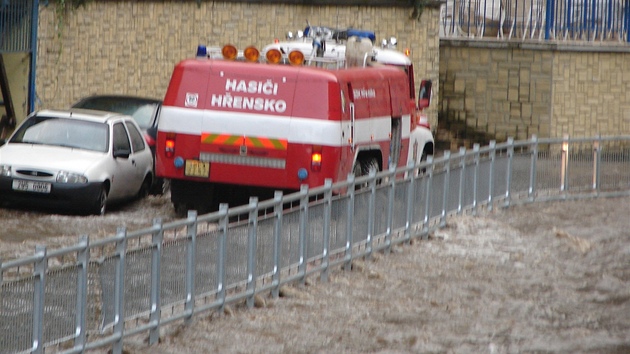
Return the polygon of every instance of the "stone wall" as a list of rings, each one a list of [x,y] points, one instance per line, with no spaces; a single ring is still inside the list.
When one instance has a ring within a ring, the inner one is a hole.
[[[540,137],[561,137],[565,134],[575,137],[624,134],[630,133],[630,79],[630,74],[622,69],[630,67],[629,47],[573,46],[548,43],[533,44],[487,41],[442,40],[440,50],[440,74],[439,125],[461,135],[485,134],[485,138],[504,142],[510,136],[517,140],[528,139],[534,134]]]
[[[439,65],[438,8],[426,8],[419,21],[410,18],[412,8],[405,8],[280,5],[276,4],[230,3],[211,1],[193,1],[168,0],[162,1],[89,1],[86,5],[64,13],[60,27],[54,4],[40,6],[36,87],[40,108],[64,108],[85,95],[108,93],[128,94],[162,98],[165,93],[173,67],[178,61],[195,56],[197,45],[220,46],[230,42],[240,48],[251,45],[261,48],[276,38],[284,39],[286,32],[305,28],[307,19],[311,24],[337,27],[350,27],[374,30],[378,40],[392,36],[397,36],[399,49],[409,48],[415,67],[416,87],[424,77],[434,81],[434,92],[438,92]],[[437,104],[433,103],[430,110],[431,120],[437,122]]]

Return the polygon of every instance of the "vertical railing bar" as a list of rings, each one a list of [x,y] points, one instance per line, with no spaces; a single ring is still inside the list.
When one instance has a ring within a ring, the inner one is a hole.
[[[354,213],[355,191],[356,188],[355,183],[355,178],[354,174],[349,174],[347,178],[348,191],[347,212],[346,238],[345,253],[344,259],[345,261],[344,266],[344,270],[348,271],[351,270],[352,254],[353,232]]]
[[[248,308],[253,308],[256,288],[256,279],[257,275],[256,266],[257,232],[258,206],[258,197],[250,197],[249,202],[248,239],[248,246],[247,269],[248,274],[246,287],[248,292],[246,303]]]
[[[440,228],[446,227],[447,206],[450,189],[450,182],[451,160],[451,151],[445,151],[443,156],[446,161],[445,180],[444,184],[444,188],[442,198],[442,208],[440,222]]]
[[[425,202],[424,219],[423,217],[422,239],[428,239],[429,229],[430,214],[432,209],[431,206],[433,175],[434,177],[435,164],[434,159],[432,155],[427,157],[428,169],[428,178],[426,184]]]
[[[78,350],[84,350],[86,342],[86,329],[88,282],[89,252],[89,239],[87,235],[82,235],[79,239],[79,244],[82,248],[77,253],[77,264],[80,268],[77,280],[76,313],[74,348]]]
[[[151,298],[150,321],[153,325],[150,330],[149,337],[149,345],[153,345],[159,342],[161,311],[161,271],[162,244],[163,242],[163,224],[161,218],[155,218],[153,221],[153,226],[155,230],[152,234],[152,252],[151,275]]]
[[[480,158],[480,144],[476,142],[473,146],[474,167],[473,178],[473,215],[477,215],[478,201],[479,193],[478,188],[479,180]]]
[[[226,277],[225,265],[226,259],[227,238],[229,219],[228,212],[229,206],[225,203],[221,203],[219,206],[219,228],[220,232],[218,237],[217,258],[217,296],[220,301],[221,299],[221,305],[218,309],[218,314],[223,314],[225,309],[226,293],[225,281]]]
[[[369,183],[370,195],[368,203],[368,220],[366,240],[366,253],[367,257],[370,257],[372,252],[373,246],[373,240],[375,217],[375,201],[377,180],[376,178],[377,170],[371,169],[369,173],[370,178]]]
[[[595,189],[597,197],[599,195],[601,184],[600,177],[601,179],[601,158],[602,146],[601,135],[598,135],[595,142],[594,155],[593,160],[594,160],[593,183],[593,189]]]
[[[385,239],[386,244],[385,253],[388,254],[391,252],[392,240],[392,235],[393,219],[395,196],[396,180],[396,176],[395,172],[396,168],[395,166],[390,166],[388,174],[389,183],[388,194],[388,207],[386,224],[386,232]]]
[[[538,137],[535,135],[532,136],[533,149],[531,158],[530,173],[530,184],[528,190],[528,195],[529,201],[533,202],[535,199],[535,194],[536,176],[537,170],[536,165],[537,167],[538,147]]]
[[[560,190],[564,194],[565,198],[569,187],[568,184],[568,172],[569,158],[568,154],[569,150],[569,137],[566,133],[563,137],[563,140],[561,148],[561,172],[560,170],[561,178],[561,183]]]
[[[496,159],[496,141],[492,140],[489,144],[490,149],[490,156],[489,179],[489,183],[488,206],[488,210],[493,211],[493,199],[494,177],[494,171]]]
[[[111,351],[115,354],[122,354],[123,350],[124,314],[125,269],[127,241],[127,232],[125,227],[118,227],[116,238],[116,252],[118,256],[118,261],[116,265],[115,292],[116,297],[114,303],[115,316],[114,323],[114,335],[116,340]]]
[[[324,215],[324,223],[323,227],[324,229],[323,238],[322,271],[319,279],[323,282],[328,282],[330,254],[329,255],[330,244],[331,223],[332,215],[332,179],[325,179],[324,206],[323,217]]]
[[[466,148],[461,146],[459,150],[460,166],[460,173],[459,188],[458,205],[457,214],[461,215],[463,211],[463,196],[465,176],[466,164],[465,158],[466,154]]]
[[[506,182],[505,201],[504,206],[507,207],[511,204],[511,191],[512,173],[514,153],[514,140],[512,137],[508,137],[507,141],[508,145],[507,156],[508,154],[508,164],[506,174]]]
[[[272,277],[272,283],[274,286],[272,290],[272,298],[278,298],[280,293],[280,273],[281,265],[282,225],[283,207],[282,203],[283,193],[282,191],[275,191],[274,196],[274,248],[273,252],[274,266]]]
[[[36,255],[38,258],[35,264],[34,273],[37,279],[34,284],[33,303],[33,321],[32,346],[31,353],[44,353],[43,332],[44,311],[45,299],[45,287],[48,259],[45,245],[36,245]]]
[[[406,178],[409,182],[407,189],[407,194],[406,217],[405,227],[404,234],[404,238],[405,242],[409,242],[411,238],[411,230],[413,218],[414,182],[415,184],[414,175],[414,170],[409,169],[410,172],[406,175]],[[410,161],[407,166],[409,168],[413,167],[415,162],[414,161]]]
[[[301,275],[300,280],[300,285],[305,285],[306,281],[306,270],[307,266],[306,259],[307,250],[308,216],[308,195],[309,185],[301,185],[300,190],[300,204],[299,227],[299,256],[298,273]]]
[[[197,235],[197,229],[198,225],[197,216],[197,211],[193,210],[189,210],[187,216],[187,252],[185,282],[186,293],[185,306],[186,316],[183,322],[187,325],[191,324],[194,311],[195,302],[195,298],[194,294],[195,290],[195,268],[196,262],[195,258]]]

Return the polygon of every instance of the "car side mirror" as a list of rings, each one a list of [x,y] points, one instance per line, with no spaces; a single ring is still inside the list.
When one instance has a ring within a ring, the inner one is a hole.
[[[418,105],[419,109],[423,109],[429,106],[431,101],[432,91],[432,81],[430,80],[422,80],[420,86],[418,98]]]

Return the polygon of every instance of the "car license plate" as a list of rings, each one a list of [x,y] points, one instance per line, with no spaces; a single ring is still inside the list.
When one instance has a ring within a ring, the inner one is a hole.
[[[209,178],[209,173],[210,163],[196,160],[185,160],[185,175],[193,177],[200,177]]]
[[[22,180],[13,180],[12,185],[13,190],[33,192],[42,193],[50,193],[51,189],[51,184],[47,182],[28,181]]]

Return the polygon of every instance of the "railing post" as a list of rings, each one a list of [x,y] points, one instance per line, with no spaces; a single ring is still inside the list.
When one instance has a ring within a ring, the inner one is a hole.
[[[466,163],[465,159],[466,153],[466,148],[461,146],[459,150],[460,164],[460,175],[459,186],[458,207],[457,212],[460,216],[463,211],[463,198],[464,186],[466,167]]]
[[[385,240],[386,244],[385,253],[388,254],[391,252],[392,240],[392,234],[393,218],[395,198],[396,178],[395,172],[396,168],[395,166],[391,166],[388,173],[389,179],[388,204],[387,220]]]
[[[593,171],[593,181],[592,188],[596,191],[596,195],[599,195],[600,188],[601,168],[600,170],[601,162],[601,135],[598,135],[593,147],[593,164],[594,162]]]
[[[444,151],[444,158],[446,162],[444,188],[442,198],[442,208],[440,222],[440,228],[446,227],[446,219],[448,199],[449,194],[450,190],[450,181],[451,159],[451,151]]]
[[[536,171],[538,151],[538,139],[536,135],[533,135],[531,141],[532,139],[533,149],[531,158],[530,173],[530,184],[528,190],[528,195],[529,201],[533,202],[535,198],[536,175],[537,171]]]
[[[478,199],[479,168],[480,166],[480,146],[478,142],[473,145],[474,162],[473,185],[473,215],[477,215]]]
[[[404,234],[404,239],[406,243],[410,242],[411,238],[411,229],[413,221],[414,199],[415,192],[414,189],[414,178],[415,172],[413,173],[408,173],[406,178],[409,180],[409,184],[407,188],[407,195],[406,218]],[[409,169],[415,165],[415,161],[410,161],[407,166]]]
[[[507,141],[508,145],[508,151],[507,149],[508,159],[508,165],[506,173],[506,182],[505,201],[504,206],[507,207],[511,204],[511,191],[512,173],[514,153],[514,140],[512,137],[508,137]]]
[[[193,210],[189,210],[187,216],[187,252],[185,282],[186,295],[185,304],[185,310],[187,314],[184,320],[185,325],[189,325],[192,321],[194,311],[195,285],[195,266],[196,262],[195,258],[196,248],[197,224],[198,224],[197,217],[197,211]]]
[[[281,257],[282,227],[283,207],[282,203],[283,193],[282,191],[275,191],[274,196],[274,215],[275,219],[274,226],[274,249],[273,253],[274,265],[272,280],[274,287],[272,291],[272,298],[279,298],[280,281]]]
[[[77,264],[80,269],[77,278],[76,312],[74,349],[82,351],[84,350],[86,342],[86,326],[88,283],[89,251],[89,239],[87,235],[82,235],[79,239],[79,244],[82,248],[77,252]]]
[[[126,259],[127,237],[127,232],[125,227],[118,227],[116,237],[116,253],[118,256],[118,261],[116,265],[115,290],[115,294],[114,309],[115,313],[114,326],[114,336],[116,337],[116,341],[113,346],[112,351],[115,354],[122,354],[123,350],[124,324],[125,320],[124,315],[125,267]]]
[[[153,226],[156,230],[152,234],[152,252],[151,275],[151,300],[150,321],[152,325],[149,335],[149,346],[158,343],[159,339],[161,312],[161,300],[160,296],[161,290],[161,275],[160,271],[161,265],[162,248],[163,238],[163,226],[161,218],[155,218],[153,221]]]
[[[427,157],[428,179],[427,178],[425,197],[425,210],[423,222],[422,235],[422,239],[427,239],[429,231],[429,222],[431,209],[432,185],[433,178],[434,172],[434,160],[432,155]]]
[[[225,280],[226,276],[225,273],[226,251],[227,236],[229,220],[228,209],[229,209],[228,204],[222,202],[219,206],[219,229],[220,231],[218,239],[217,256],[217,296],[221,301],[221,305],[218,310],[218,314],[223,314],[225,309],[226,294],[225,285]]]
[[[246,302],[248,308],[253,308],[255,295],[257,273],[256,270],[256,260],[257,238],[258,201],[258,197],[250,197],[249,204],[248,237],[248,252],[247,269],[248,275],[246,288],[248,293]]]
[[[563,141],[561,151],[561,183],[560,190],[566,194],[569,188],[568,181],[568,174],[569,158],[568,154],[569,150],[569,137],[566,133],[563,137]]]
[[[493,199],[494,177],[494,171],[496,159],[496,141],[492,140],[489,144],[490,149],[490,157],[489,180],[489,192],[487,202],[488,200],[488,210],[492,211],[493,207]]]
[[[306,265],[307,267],[306,258],[307,253],[306,247],[307,243],[308,226],[308,192],[309,190],[308,185],[301,185],[300,192],[300,204],[299,227],[299,257],[298,272],[301,276],[300,283],[301,285],[305,285],[306,281]]]
[[[348,190],[347,214],[346,237],[345,255],[344,258],[345,261],[344,266],[344,270],[348,271],[351,270],[352,253],[353,233],[353,220],[354,212],[355,190],[355,178],[354,174],[349,174],[347,178]]]
[[[554,16],[555,5],[554,0],[546,0],[546,5],[545,10],[546,14],[545,23],[545,39],[548,40],[551,38],[551,27],[553,26]]]
[[[321,274],[320,278],[322,282],[328,282],[329,264],[330,235],[332,212],[332,179],[325,179],[324,205],[323,203],[324,209],[323,214],[324,218],[323,243],[322,266],[323,265]]]
[[[35,278],[33,304],[33,321],[32,346],[31,353],[44,353],[43,342],[43,324],[45,295],[45,289],[47,266],[48,260],[46,251],[46,247],[37,244],[36,249],[36,255],[38,258],[35,264],[34,272]]]

